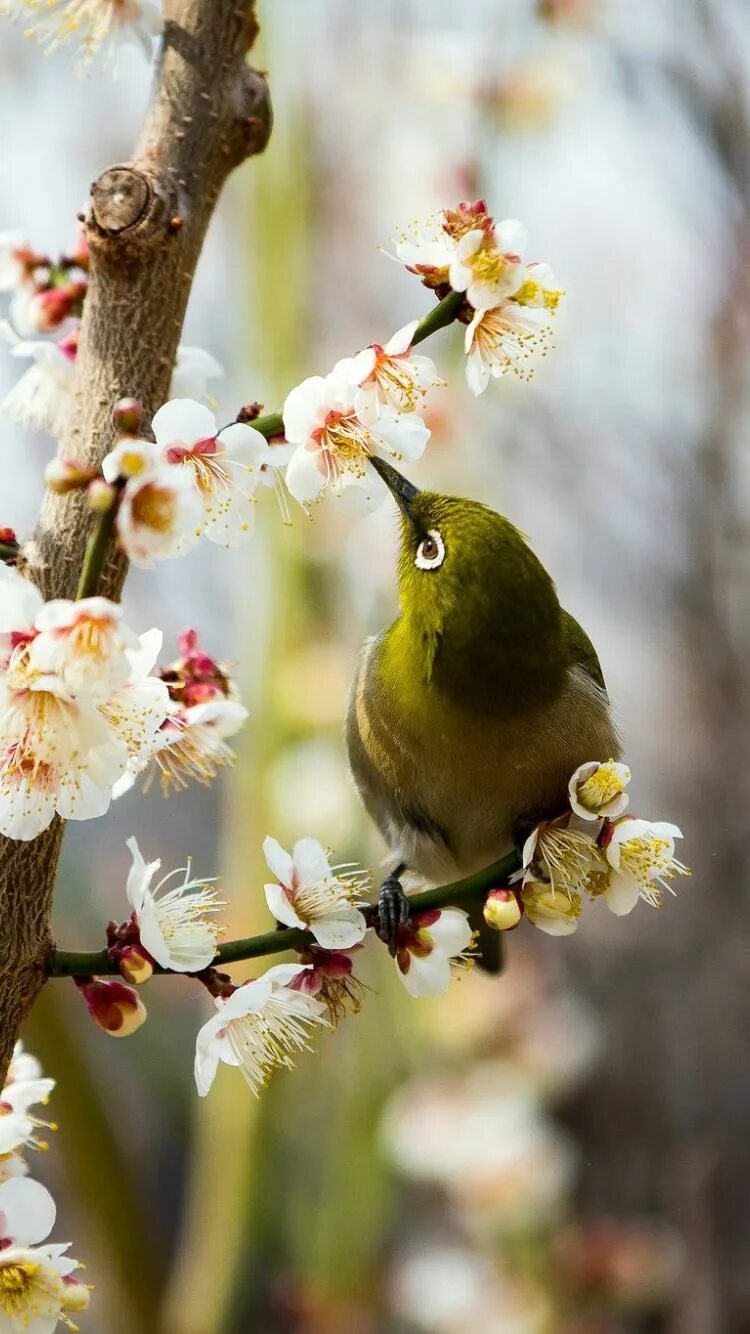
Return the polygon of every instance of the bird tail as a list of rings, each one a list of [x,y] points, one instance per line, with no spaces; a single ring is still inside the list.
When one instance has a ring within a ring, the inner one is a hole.
[[[475,952],[473,956],[478,967],[489,974],[494,975],[500,974],[503,970],[503,933],[488,926],[483,914],[483,906],[481,902],[469,910],[469,922],[475,934]]]

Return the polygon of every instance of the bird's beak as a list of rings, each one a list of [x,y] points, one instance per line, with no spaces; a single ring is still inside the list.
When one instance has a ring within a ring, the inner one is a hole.
[[[403,514],[408,518],[412,518],[411,508],[415,499],[419,494],[419,490],[392,466],[379,457],[371,455],[369,460],[375,470],[386,484]]]

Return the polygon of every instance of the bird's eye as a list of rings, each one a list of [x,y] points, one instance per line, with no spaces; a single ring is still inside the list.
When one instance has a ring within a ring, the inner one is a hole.
[[[445,556],[445,548],[443,540],[438,530],[431,530],[422,540],[417,549],[415,560],[416,567],[423,570],[432,570],[437,568],[443,563]]]

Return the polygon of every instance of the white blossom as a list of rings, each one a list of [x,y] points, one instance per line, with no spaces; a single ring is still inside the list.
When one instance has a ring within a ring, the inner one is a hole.
[[[135,838],[130,838],[127,843],[132,859],[126,890],[139,931],[141,943],[156,963],[175,972],[198,972],[208,967],[215,957],[220,929],[211,919],[221,905],[217,893],[204,881],[190,878],[191,864],[167,874],[152,888],[153,878],[161,866],[160,860],[147,863],[142,856]],[[183,873],[185,878],[175,887],[163,893],[169,881]]]
[[[358,398],[360,385],[346,377],[333,372],[325,377],[310,377],[292,390],[285,401],[283,415],[286,439],[297,447],[287,467],[286,484],[291,494],[304,506],[315,500],[328,488],[340,495],[344,490],[356,490],[362,505],[373,507],[385,493],[385,488],[368,461],[371,455],[389,459],[414,461],[422,456],[431,432],[415,413],[399,414],[387,405],[376,408]]]
[[[625,816],[607,827],[604,850],[610,872],[598,892],[603,894],[610,910],[617,915],[625,915],[632,911],[641,897],[653,907],[660,906],[663,889],[670,889],[669,881],[677,875],[689,875],[688,869],[674,857],[675,839],[683,837],[680,829],[672,824]]]
[[[172,399],[160,408],[153,419],[152,428],[164,462],[186,472],[191,479],[203,509],[203,531],[210,540],[224,546],[239,546],[251,536],[254,513],[254,492],[263,479],[262,468],[269,463],[271,452],[264,436],[249,424],[235,423],[219,430],[215,417],[206,405],[191,399]]]
[[[412,412],[429,390],[442,382],[437,377],[434,364],[429,357],[413,353],[412,340],[419,321],[415,320],[395,333],[385,345],[373,344],[353,357],[337,363],[333,370],[334,375],[346,378],[360,387],[355,401],[358,412],[363,409],[370,419],[377,414],[379,407],[385,406],[399,413]]]
[[[44,604],[35,618],[35,628],[39,631],[30,646],[30,661],[36,669],[57,675],[65,686],[74,694],[85,694],[91,699],[105,700],[127,682],[131,669],[126,649],[138,649],[138,637],[122,622],[122,608],[104,597],[91,597],[75,601],[57,599]]]
[[[487,387],[490,377],[498,378],[511,372],[521,378],[530,379],[533,374],[532,360],[535,354],[545,349],[549,341],[549,313],[545,310],[530,306],[522,306],[513,300],[508,300],[491,309],[478,309],[466,330],[465,349],[467,356],[466,376],[469,387],[475,396],[481,394]]]
[[[582,764],[571,777],[568,790],[571,809],[579,818],[589,821],[595,821],[603,817],[613,819],[622,814],[630,801],[625,789],[631,778],[631,772],[627,765],[611,760],[604,762],[593,761]]]
[[[522,851],[522,862],[524,870],[524,883],[543,881],[547,882],[553,894],[561,893],[568,896],[586,886],[589,876],[598,871],[603,863],[603,857],[591,832],[570,827],[564,819],[538,825],[527,838]]]
[[[295,843],[292,855],[286,852],[276,840],[269,836],[264,840],[263,849],[267,864],[277,879],[277,883],[265,885],[266,902],[276,920],[287,926],[309,929],[321,947],[331,950],[347,949],[363,940],[367,930],[365,918],[354,904],[361,885],[361,876],[354,873],[341,875],[332,869],[322,845],[312,838],[302,838]]]
[[[301,991],[292,989],[291,985],[308,966],[290,964],[274,966],[260,977],[238,987],[226,999],[216,998],[216,1012],[199,1031],[196,1044],[195,1077],[199,1094],[204,1097],[211,1088],[220,1061],[239,1068],[252,1091],[258,1095],[276,1068],[292,1066],[294,1054],[308,1048],[312,1030],[318,1027],[328,1027],[323,1004]]]
[[[223,376],[224,372],[223,367],[211,353],[199,347],[180,345],[177,350],[176,359],[170,385],[170,399],[187,398],[201,400],[207,398],[207,380]]]
[[[466,913],[456,907],[413,914],[408,925],[400,929],[395,965],[399,976],[408,993],[415,998],[440,995],[448,989],[453,970],[466,966],[471,962],[466,953],[472,945],[473,935]]]
[[[521,897],[526,916],[532,925],[550,935],[561,936],[572,934],[577,929],[578,921],[582,908],[582,896],[580,892],[570,889],[563,890],[554,888],[549,881],[529,877],[524,880]]]
[[[36,617],[43,605],[43,597],[38,588],[13,567],[0,563],[0,668],[4,664],[9,654],[19,641],[33,637]]]
[[[528,243],[527,233],[521,223],[514,220],[506,220],[496,225],[494,229],[476,227],[459,237],[449,271],[449,283],[456,292],[465,292],[468,300],[475,310],[485,310],[495,306],[514,293],[521,283],[524,274],[523,255]]]
[[[183,470],[164,462],[157,446],[148,441],[127,437],[119,441],[103,461],[102,470],[106,481],[127,480],[118,509],[116,523],[118,538],[129,559],[140,567],[149,568],[158,560],[175,558],[185,553],[198,542],[202,529],[204,510],[192,478]]]
[[[32,361],[33,365],[23,373],[6,396],[0,408],[11,421],[33,432],[46,431],[59,437],[65,429],[68,420],[77,346],[77,334],[70,334],[57,341],[20,341],[8,325],[3,325],[3,335],[14,344],[10,349],[11,356]]]
[[[12,1334],[52,1334],[67,1308],[66,1281],[78,1267],[78,1262],[65,1254],[70,1244],[44,1244],[55,1222],[56,1210],[52,1197],[43,1185],[27,1178],[11,1178],[0,1185],[0,1327]]]
[[[151,61],[153,54],[153,39],[162,32],[163,18],[160,6],[152,0],[0,0],[0,14],[4,11],[12,17],[24,17],[29,21],[28,34],[35,36],[46,53],[50,54],[64,44],[70,43],[75,51],[77,68],[84,69],[95,61],[103,68],[111,67],[116,76],[119,51],[125,46],[134,45]]]

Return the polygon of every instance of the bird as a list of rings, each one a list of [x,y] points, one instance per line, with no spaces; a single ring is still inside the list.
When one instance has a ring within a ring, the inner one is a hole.
[[[596,649],[574,617],[561,607],[552,577],[516,525],[479,501],[417,488],[390,463],[374,456],[369,460],[390,491],[400,511],[400,548],[397,577],[399,614],[388,627],[362,645],[347,705],[345,739],[353,778],[367,812],[387,844],[392,868],[379,889],[377,930],[394,956],[409,915],[408,897],[401,883],[407,872],[422,888],[452,881],[491,865],[522,842],[534,826],[567,810],[569,778],[584,761],[620,757],[621,744]],[[477,960],[490,972],[500,968],[499,935],[483,926]]]

